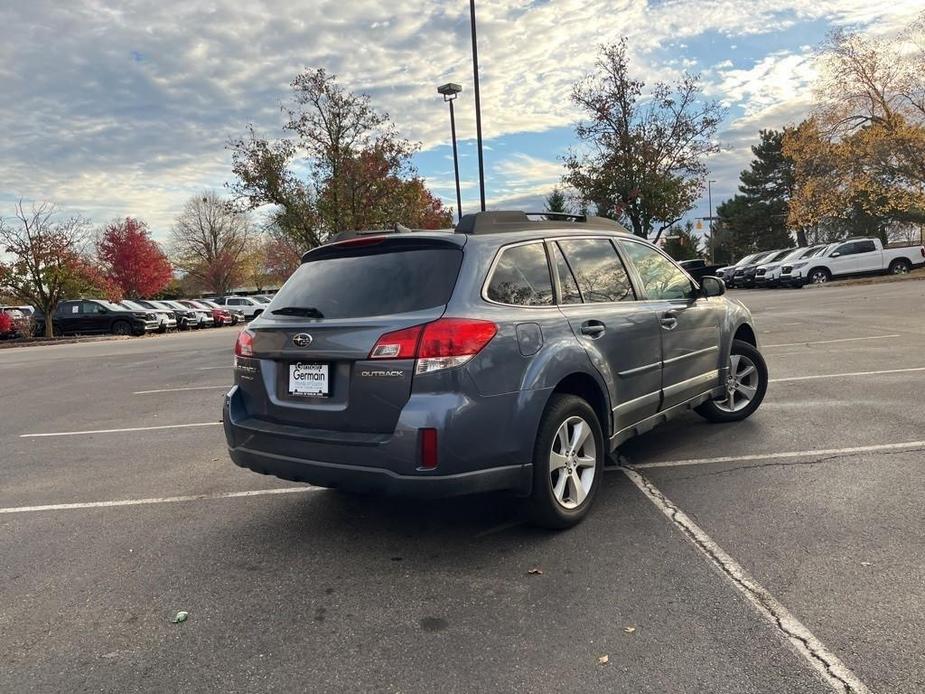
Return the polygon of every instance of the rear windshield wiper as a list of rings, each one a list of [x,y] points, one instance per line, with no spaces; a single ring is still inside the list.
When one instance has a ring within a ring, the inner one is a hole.
[[[323,318],[323,315],[317,308],[311,307],[287,306],[271,311],[272,314],[277,315],[301,316],[315,318]]]

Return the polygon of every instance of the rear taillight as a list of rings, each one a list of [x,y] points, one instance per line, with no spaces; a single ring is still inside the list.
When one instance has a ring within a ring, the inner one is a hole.
[[[253,348],[253,333],[250,331],[245,329],[239,333],[235,347],[235,355],[242,357],[252,357],[254,353]]]
[[[369,359],[416,359],[415,373],[420,374],[463,365],[484,348],[497,332],[497,325],[488,321],[453,318],[442,318],[432,323],[415,326],[383,335],[370,352]]]
[[[925,246],[922,246],[920,249],[921,254],[924,259],[925,257]]]

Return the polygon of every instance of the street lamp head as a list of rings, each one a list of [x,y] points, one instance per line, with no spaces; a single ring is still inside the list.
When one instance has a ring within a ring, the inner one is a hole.
[[[448,83],[438,87],[437,90],[439,94],[443,95],[445,101],[449,101],[455,99],[462,90],[461,85],[454,83]]]

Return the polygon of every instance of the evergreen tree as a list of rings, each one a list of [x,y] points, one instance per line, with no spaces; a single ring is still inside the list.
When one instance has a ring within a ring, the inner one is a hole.
[[[556,186],[545,199],[547,212],[560,213],[567,213],[567,202],[565,194]]]

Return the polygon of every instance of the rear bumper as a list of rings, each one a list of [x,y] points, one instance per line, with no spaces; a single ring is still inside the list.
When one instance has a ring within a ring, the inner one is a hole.
[[[514,403],[491,397],[479,407],[460,408],[457,401],[409,401],[392,433],[359,433],[318,430],[278,423],[250,415],[245,406],[242,392],[235,385],[224,398],[223,425],[230,457],[237,466],[284,479],[319,486],[415,497],[445,497],[508,489],[520,495],[528,494],[532,486],[531,456],[510,432],[509,419],[504,413]],[[438,431],[439,466],[433,470],[419,469],[419,428],[435,426]],[[472,439],[470,427],[476,426],[483,431],[494,426],[509,434],[489,444]],[[464,422],[466,411],[477,419]]]
[[[532,465],[519,465],[447,475],[401,475],[390,470],[354,465],[337,464],[278,455],[250,450],[242,446],[229,449],[230,457],[236,465],[263,474],[273,475],[286,480],[307,483],[317,486],[422,498],[439,498],[508,489],[519,489],[523,484],[523,480],[532,478]]]

